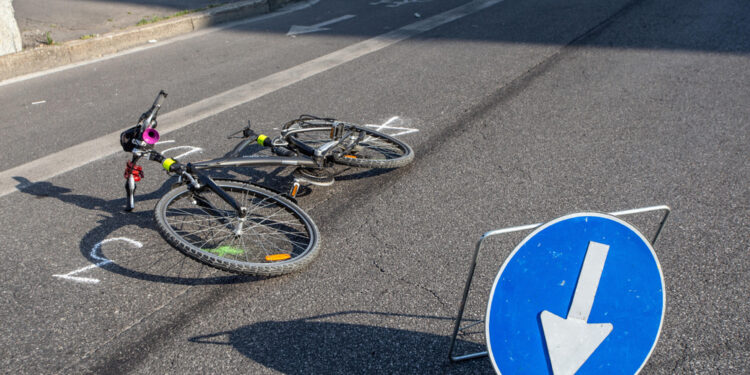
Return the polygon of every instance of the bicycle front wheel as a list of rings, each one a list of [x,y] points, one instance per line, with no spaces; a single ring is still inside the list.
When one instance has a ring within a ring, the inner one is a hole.
[[[344,133],[350,134],[339,147],[340,150],[348,149],[347,153],[334,152],[333,161],[339,164],[357,167],[372,168],[395,168],[404,166],[410,163],[414,157],[413,151],[409,145],[393,137],[363,126],[346,123]],[[302,143],[314,149],[332,140],[334,133],[332,129],[334,122],[327,119],[305,118],[289,123],[288,129],[295,129],[316,128],[321,130],[306,131],[290,134],[290,141],[294,143]]]
[[[155,217],[158,229],[166,241],[191,258],[217,268],[236,273],[269,276],[279,275],[293,272],[309,264],[317,254],[319,241],[318,229],[310,217],[295,204],[278,194],[256,186],[234,181],[219,181],[215,183],[247,210],[245,218],[240,218],[232,207],[211,190],[205,187],[194,193],[182,185],[170,191],[159,200],[155,208]]]

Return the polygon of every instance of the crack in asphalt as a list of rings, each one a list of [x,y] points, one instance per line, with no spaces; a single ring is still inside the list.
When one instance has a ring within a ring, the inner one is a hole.
[[[440,305],[444,308],[448,306],[443,300],[435,291],[420,283],[407,279],[404,275],[399,277],[395,278],[395,280],[427,292],[435,298]],[[373,232],[369,232],[370,236],[376,240],[377,242],[382,244],[389,249],[394,250],[398,252],[399,248],[395,245],[379,237]],[[390,274],[385,268],[378,263],[376,259],[372,259],[372,264],[382,273]]]
[[[147,333],[134,342],[128,342],[117,346],[117,341],[132,330],[171,305],[176,300],[183,296],[194,288],[188,286],[183,290],[148,314],[135,321],[115,334],[106,342],[85,354],[79,359],[60,369],[58,373],[66,373],[89,360],[93,360],[95,364],[91,367],[79,368],[72,372],[95,373],[108,373],[115,369],[119,373],[126,373],[132,371],[152,353],[159,348],[161,343],[177,334],[181,329],[200,317],[203,312],[207,311],[215,304],[230,296],[241,284],[224,285],[220,288],[215,288],[215,292],[179,311],[175,315],[170,317],[168,322],[157,327]],[[93,355],[104,350],[118,353],[98,361]],[[114,349],[109,346],[114,345]]]

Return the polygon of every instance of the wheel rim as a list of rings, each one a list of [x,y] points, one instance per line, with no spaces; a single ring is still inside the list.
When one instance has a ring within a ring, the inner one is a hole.
[[[217,210],[206,209],[195,204],[192,193],[187,190],[175,196],[167,202],[164,216],[169,230],[182,239],[185,245],[210,257],[217,258],[234,263],[260,265],[290,262],[306,254],[315,244],[314,234],[309,231],[310,223],[296,209],[275,196],[271,196],[248,187],[220,184],[220,186],[242,206],[247,208],[247,216],[241,220],[230,206],[210,190],[201,191],[201,197],[211,202]]]
[[[359,160],[385,161],[398,159],[405,156],[406,150],[403,146],[390,139],[382,137],[379,133],[368,129],[360,129],[355,129],[355,133],[350,136],[351,140],[355,141],[359,136],[360,131],[364,133],[363,138],[351,151],[349,154],[338,157],[337,160],[355,162]],[[332,141],[329,131],[311,131],[293,134],[292,137],[311,147],[316,148],[327,142]],[[320,126],[317,123],[310,126]],[[339,147],[341,150],[344,146]]]
[[[374,160],[391,160],[400,158],[405,155],[405,150],[399,145],[388,139],[375,136],[368,132],[365,133],[364,139],[357,144],[352,150],[351,155],[357,159]],[[343,157],[349,157],[349,155],[344,155]]]

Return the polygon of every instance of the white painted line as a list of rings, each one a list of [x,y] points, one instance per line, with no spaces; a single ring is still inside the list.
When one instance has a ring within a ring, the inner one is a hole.
[[[475,0],[464,5],[373,38],[357,43],[323,56],[213,96],[160,116],[160,124],[167,124],[158,130],[163,135],[251,101],[371,53],[381,50],[398,42],[446,24],[499,3],[504,0]],[[32,183],[45,180],[72,170],[120,151],[119,138],[122,129],[99,138],[93,139],[5,171],[0,172],[0,198],[28,185],[21,185],[12,177],[19,176],[25,178]]]
[[[97,254],[101,247],[103,245],[109,242],[116,241],[124,241],[136,248],[140,248],[143,246],[141,242],[123,237],[106,239],[96,244],[91,250],[89,254],[91,258],[99,261],[98,263],[77,269],[66,274],[57,274],[52,276],[72,281],[90,284],[96,284],[100,282],[100,279],[72,276],[87,271],[91,269],[98,268],[114,262],[106,258]]]
[[[151,43],[138,47],[126,50],[99,58],[80,62],[25,75],[13,78],[0,82],[0,87],[43,76],[79,67],[104,61],[154,48],[189,39],[206,35],[207,34],[240,26],[266,20],[274,18],[307,8],[318,3],[321,0],[310,0],[306,2],[287,6],[281,10],[251,18],[228,23],[222,25],[199,30],[180,36],[174,37],[158,43]]]
[[[330,30],[330,28],[323,27],[325,26],[340,22],[348,19],[356,17],[355,15],[345,15],[340,17],[309,26],[291,25],[289,32],[285,35],[290,36],[295,36],[301,34],[312,33],[321,31]]]

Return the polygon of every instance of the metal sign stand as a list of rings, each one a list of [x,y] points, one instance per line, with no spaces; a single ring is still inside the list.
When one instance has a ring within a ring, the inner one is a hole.
[[[490,237],[514,232],[532,230],[543,225],[544,223],[535,224],[499,229],[487,232],[482,235],[478,241],[473,255],[462,298],[459,308],[450,344],[449,357],[451,362],[459,362],[472,359],[484,357],[489,355],[487,351],[472,353],[461,355],[454,355],[455,345],[458,333],[477,325],[483,323],[483,321],[471,323],[464,327],[460,327],[462,320],[467,299],[473,279],[479,253],[485,240]],[[669,207],[665,205],[613,212],[609,215],[616,216],[622,216],[657,211],[665,211],[664,215],[654,236],[651,241],[652,247],[658,238],[671,211]]]

